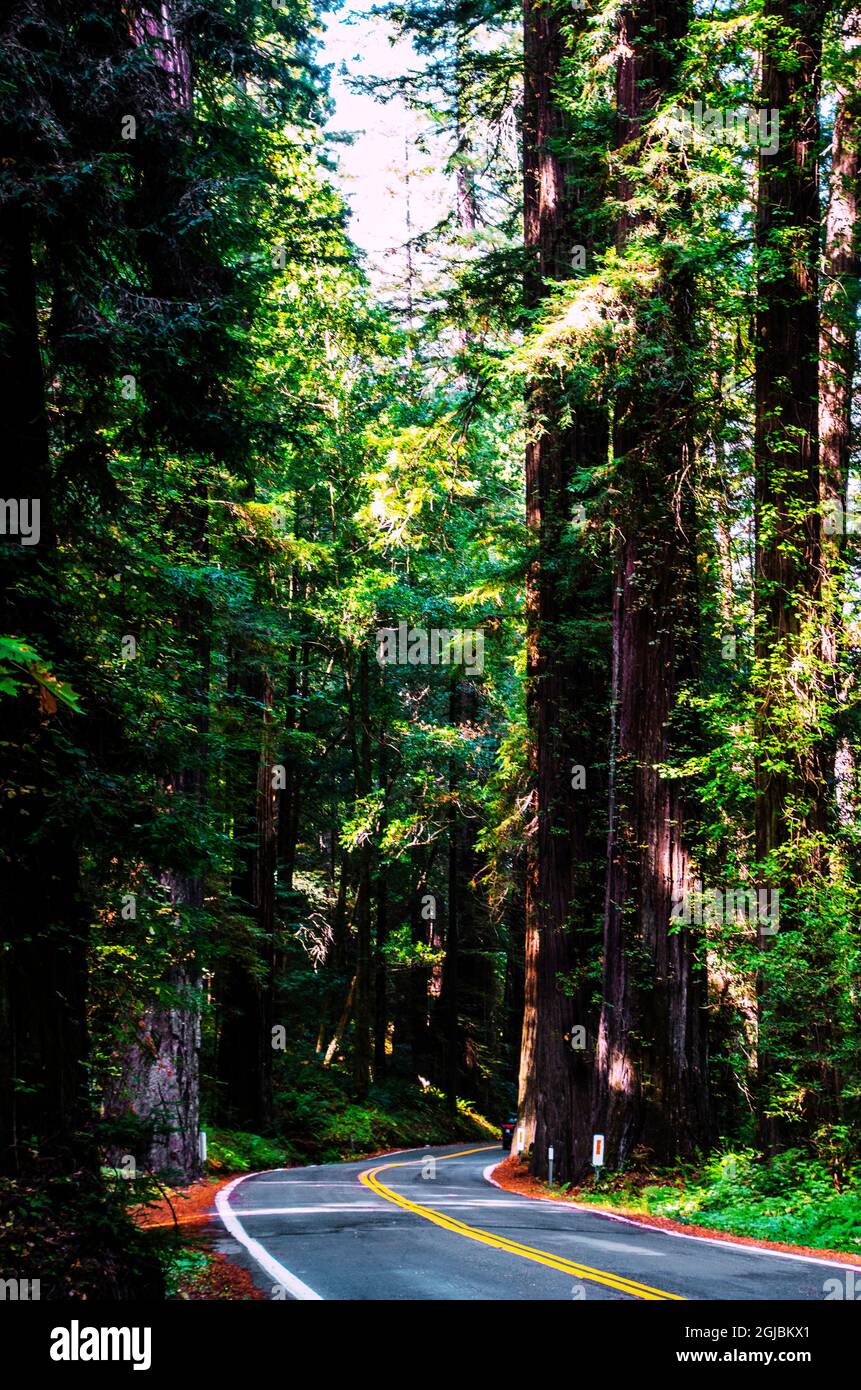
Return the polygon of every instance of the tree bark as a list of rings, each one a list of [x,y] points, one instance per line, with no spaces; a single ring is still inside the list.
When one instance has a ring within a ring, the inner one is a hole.
[[[169,1001],[147,1007],[139,1021],[135,1041],[119,1061],[120,1077],[104,1100],[109,1111],[129,1110],[144,1122],[152,1136],[146,1153],[139,1156],[145,1166],[191,1182],[200,1175],[199,1118],[200,977],[192,961],[183,960],[172,963],[160,985]],[[189,268],[174,245],[153,230],[177,187],[141,144],[142,220],[148,230],[140,240],[154,293],[168,301],[193,294]],[[133,18],[130,30],[136,44],[151,42],[164,79],[163,98],[167,106],[189,110],[192,98],[190,61],[184,45],[177,40],[170,4],[162,4],[159,9]],[[205,713],[196,720],[195,743],[187,764],[164,777],[165,790],[175,797],[178,816],[203,815],[206,799],[203,747],[207,718]],[[208,690],[211,654],[207,611],[180,611],[176,628],[191,644],[196,664],[186,695],[195,689]],[[203,876],[180,865],[154,865],[154,870],[177,912],[201,909],[204,899]],[[177,506],[175,524],[200,559],[207,555],[207,485],[201,481],[188,501]],[[157,410],[158,386],[151,391],[150,407]]]
[[[861,13],[853,8],[842,23],[841,56],[848,70],[838,76],[831,154],[829,193],[824,236],[824,281],[821,298],[819,380],[820,485],[825,523],[822,540],[825,599],[822,652],[823,662],[834,672],[834,702],[838,709],[847,702],[848,688],[837,666],[844,640],[842,615],[846,584],[844,561],[852,432],[852,386],[855,372],[859,265],[858,228],[859,148],[861,141],[861,96],[857,87],[859,45],[861,41]],[[834,775],[834,806],[838,825],[850,826],[855,810],[855,758],[851,738],[839,732],[833,751]]]
[[[518,1142],[534,1146],[533,1173],[546,1176],[548,1147],[554,1146],[556,1175],[564,1182],[579,1165],[587,1143],[592,1078],[587,1052],[573,1053],[569,1041],[576,1026],[593,1032],[585,968],[591,944],[591,925],[600,885],[600,865],[593,861],[590,839],[598,794],[590,713],[603,697],[597,693],[604,675],[573,652],[572,631],[595,616],[595,570],[571,550],[570,538],[573,512],[572,477],[607,465],[608,419],[603,406],[567,400],[555,384],[543,380],[532,383],[527,393],[526,506],[533,554],[527,575],[527,698],[535,811],[527,842],[525,999],[518,1112]],[[552,281],[570,276],[573,242],[595,253],[588,227],[589,199],[572,191],[558,147],[567,130],[555,89],[565,54],[562,12],[551,6],[526,4],[524,11],[524,111],[523,124],[524,234],[527,259],[524,288],[526,309],[538,308]],[[573,769],[582,767],[587,784],[575,786]],[[582,225],[574,226],[575,208]]]
[[[565,771],[564,754],[555,744],[556,702],[564,697],[564,669],[546,626],[554,621],[556,601],[548,551],[558,538],[567,503],[566,489],[570,468],[570,442],[558,419],[558,403],[539,387],[531,386],[526,394],[527,436],[525,468],[526,518],[533,553],[527,574],[527,706],[534,816],[527,834],[525,1000],[518,1108],[518,1140],[527,1152],[536,1144],[542,1067],[550,1068],[542,1091],[546,1097],[559,1082],[559,1070],[547,1046],[547,1029],[556,1029],[561,1045],[560,1013],[571,1011],[557,990],[554,967],[564,959],[567,944],[562,937],[571,887],[570,851],[563,825],[567,797],[559,782]],[[557,145],[565,130],[555,91],[564,52],[561,14],[550,5],[537,5],[524,3],[524,91],[522,144],[525,252],[524,300],[527,308],[536,308],[546,292],[546,281],[567,276],[569,239],[565,175]],[[559,1099],[567,1112],[571,1099],[566,1083]],[[560,1147],[566,1142],[568,1118],[556,1141]],[[543,1154],[537,1159],[540,1172],[546,1163]]]
[[[678,783],[657,769],[669,760],[669,722],[680,683],[692,673],[695,597],[694,515],[689,478],[693,452],[688,419],[691,385],[687,364],[687,340],[692,311],[690,279],[666,251],[650,310],[662,299],[666,312],[642,315],[639,335],[662,333],[664,369],[659,379],[621,393],[616,406],[613,446],[623,507],[613,610],[614,744],[605,919],[603,997],[596,1059],[594,1129],[604,1134],[608,1165],[620,1167],[640,1144],[660,1163],[692,1154],[709,1135],[704,1020],[705,984],[689,931],[671,926],[673,904],[689,886],[689,862],[684,843],[684,803]],[[617,148],[636,152],[651,108],[672,90],[680,43],[689,22],[689,7],[684,0],[668,7],[639,2],[620,11],[617,70]],[[622,251],[642,216],[624,206],[618,222],[616,243]],[[633,171],[620,179],[620,197],[631,199]]]

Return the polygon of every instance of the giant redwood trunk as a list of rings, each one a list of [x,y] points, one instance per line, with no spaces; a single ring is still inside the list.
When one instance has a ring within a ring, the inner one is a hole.
[[[192,954],[186,953],[169,964],[154,1000],[144,1004],[130,1045],[116,1061],[117,1076],[104,1096],[105,1113],[118,1116],[130,1112],[143,1123],[147,1148],[135,1156],[141,1166],[192,1182],[201,1171],[199,1128],[200,973]],[[140,243],[153,293],[165,302],[194,300],[197,290],[193,258],[185,257],[166,230],[180,189],[163,167],[160,153],[149,143],[145,126],[133,148],[139,161]],[[162,789],[178,822],[176,844],[188,843],[184,823],[203,814],[206,798],[204,751],[207,716],[200,708],[199,692],[208,692],[210,668],[209,609],[204,603],[192,614],[181,609],[176,621],[178,634],[189,644],[192,674],[183,676],[184,694],[196,707],[193,742],[183,765],[166,771]],[[165,111],[190,108],[192,97],[189,57],[183,44],[177,40],[171,5],[161,3],[131,14],[131,37],[136,44],[151,45],[158,69],[157,99]],[[170,434],[183,414],[183,390],[177,390],[172,361],[166,366],[155,358],[140,375],[150,419]],[[199,912],[205,899],[202,867],[183,862],[187,847],[178,860],[152,866],[179,923],[184,914]],[[201,561],[206,557],[208,500],[203,480],[175,507],[174,526]],[[184,386],[188,395],[198,394],[199,368],[192,364]]]
[[[852,386],[856,355],[859,258],[858,236],[859,148],[861,141],[861,94],[854,79],[858,77],[858,52],[861,47],[861,12],[852,9],[843,26],[847,68],[837,84],[824,241],[825,277],[822,292],[819,377],[819,465],[823,499],[846,506],[852,431],[851,408]],[[838,548],[845,535],[845,527],[828,528]],[[854,50],[855,64],[848,58]]]
[[[670,753],[669,727],[679,686],[692,670],[695,617],[693,505],[688,480],[693,454],[685,406],[691,397],[686,348],[692,308],[690,283],[668,250],[660,260],[651,299],[637,324],[641,343],[659,334],[661,371],[644,375],[636,390],[621,391],[616,407],[613,443],[620,500],[618,556],[613,613],[613,760],[605,922],[603,998],[596,1063],[595,1130],[604,1133],[608,1165],[621,1166],[638,1144],[647,1147],[658,1162],[691,1154],[707,1135],[708,1118],[704,1023],[704,981],[689,930],[671,926],[673,904],[689,886],[689,866],[684,837],[684,803],[678,783],[658,770]],[[618,148],[635,157],[643,125],[655,103],[670,91],[679,47],[690,17],[686,0],[669,6],[637,3],[620,12],[617,69]],[[625,206],[616,233],[622,251],[639,219]],[[631,169],[620,178],[620,198],[629,199],[637,172]]]
[[[856,364],[859,256],[858,235],[859,151],[861,140],[861,94],[858,87],[858,61],[861,42],[861,12],[853,8],[842,23],[840,62],[846,70],[838,72],[828,200],[824,237],[824,280],[821,298],[819,404],[820,485],[825,523],[822,536],[824,599],[822,654],[826,672],[834,672],[834,705],[845,704],[847,693],[838,662],[844,644],[841,619],[845,589],[845,545],[849,507],[848,489],[852,435],[852,386]],[[841,733],[833,748],[835,814],[840,825],[850,825],[854,811],[855,758],[851,738]]]
[[[764,15],[778,25],[793,62],[767,46],[762,57],[762,104],[780,112],[780,138],[777,153],[760,155],[757,207],[756,421],[754,451],[756,519],[755,566],[755,849],[762,877],[781,894],[779,931],[802,928],[804,917],[794,902],[797,889],[825,868],[819,836],[825,831],[827,805],[822,736],[827,718],[827,695],[819,667],[823,594],[818,409],[820,195],[818,166],[820,78],[824,5],[820,0],[768,0]],[[770,1097],[777,1070],[772,1051],[778,1033],[782,1054],[809,1055],[808,1020],[797,1017],[792,1002],[776,993],[766,964],[758,977],[759,1037],[759,1139],[767,1149],[782,1139]]]
[[[562,896],[570,892],[570,863],[554,864],[553,821],[566,795],[558,783],[564,770],[549,743],[552,701],[562,693],[558,659],[548,662],[549,635],[543,625],[553,614],[546,551],[551,529],[559,532],[569,465],[567,442],[553,412],[553,404],[532,387],[527,400],[527,437],[525,468],[526,516],[533,553],[527,576],[527,694],[534,815],[529,832],[526,889],[526,1003],[521,1060],[518,1135],[528,1150],[537,1132],[540,1035],[549,1024],[548,1007],[558,1013],[557,1000],[548,1001],[542,985],[542,963],[563,949],[558,939],[568,908],[549,929],[545,889],[563,877]],[[527,307],[537,307],[545,291],[546,276],[564,277],[569,233],[565,218],[565,177],[559,154],[550,142],[561,139],[564,127],[554,91],[563,55],[561,18],[550,6],[524,4],[524,68],[523,147],[525,275],[524,294]],[[562,1104],[570,1110],[570,1093],[564,1084]],[[558,1085],[559,1074],[547,1079],[550,1085]],[[567,859],[567,843],[560,852]]]
[[[171,1176],[174,1180],[193,1181],[201,1172],[199,1121],[200,978],[179,965],[171,967],[161,985],[164,997],[161,1003],[148,1007],[138,1022],[134,1039],[121,1058],[121,1077],[105,1098],[106,1110],[115,1115],[131,1113],[145,1124],[147,1151],[134,1155],[138,1164],[146,1169]],[[182,882],[167,873],[161,879],[176,907],[202,905],[202,895],[195,884]]]
[[[106,1114],[117,1117],[130,1113],[142,1122],[146,1148],[134,1154],[139,1166],[191,1182],[200,1175],[200,998],[203,982],[192,952],[180,951],[168,967],[152,1001],[147,1000],[135,1022],[133,1039],[115,1062],[116,1075],[103,1097]],[[188,918],[201,912],[204,904],[203,866],[193,863],[188,826],[197,824],[206,809],[207,785],[205,762],[206,711],[199,709],[192,719],[194,739],[182,767],[162,778],[162,792],[175,828],[174,843],[179,851],[177,862],[153,866],[177,925],[176,940],[188,941]],[[178,616],[176,627],[191,645],[192,677],[186,677],[186,694],[192,695],[194,682],[208,691],[210,668],[210,641],[198,612],[193,620]],[[202,506],[196,505],[176,523],[191,527],[191,542],[199,554],[205,553],[206,541]]]
[[[578,1164],[589,1134],[590,1051],[571,1052],[572,1027],[591,1031],[585,967],[589,924],[594,912],[589,846],[590,807],[596,796],[595,743],[589,736],[587,709],[595,700],[595,674],[588,661],[574,658],[577,624],[591,615],[585,597],[589,585],[571,542],[574,501],[569,491],[573,476],[607,464],[607,424],[604,410],[566,399],[559,385],[544,379],[532,382],[527,393],[526,505],[532,552],[527,578],[527,704],[530,732],[534,814],[529,833],[526,884],[525,1006],[521,1056],[518,1131],[526,1148],[534,1143],[533,1172],[546,1175],[548,1147],[554,1146],[557,1176],[564,1181]],[[526,307],[534,310],[546,295],[549,282],[570,276],[573,245],[592,245],[583,220],[574,215],[576,205],[559,148],[566,127],[555,89],[565,52],[562,13],[553,6],[527,4],[524,9],[524,75],[523,150]]]

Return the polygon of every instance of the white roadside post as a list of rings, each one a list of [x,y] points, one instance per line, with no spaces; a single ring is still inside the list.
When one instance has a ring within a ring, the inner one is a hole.
[[[594,1170],[595,1181],[597,1184],[600,1170],[604,1163],[604,1136],[601,1134],[594,1134],[593,1139],[592,1162]]]
[[[554,1156],[554,1149],[552,1145],[548,1147],[548,1184],[552,1186],[553,1182]]]

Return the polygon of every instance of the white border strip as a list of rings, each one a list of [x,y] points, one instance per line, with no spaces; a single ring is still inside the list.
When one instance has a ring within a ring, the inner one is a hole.
[[[247,1179],[262,1176],[259,1172],[240,1176],[218,1191],[215,1198],[216,1209],[228,1232],[243,1246],[262,1269],[289,1292],[294,1299],[302,1301],[323,1301],[321,1296],[283,1266],[257,1241],[248,1236],[229,1204],[228,1198],[234,1189]]]
[[[515,1194],[529,1201],[537,1201],[557,1209],[569,1208],[582,1213],[588,1213],[659,1234],[684,1239],[712,1244],[725,1249],[820,1265],[832,1269],[852,1270],[861,1274],[861,1267],[842,1262],[828,1260],[823,1258],[774,1250],[766,1248],[663,1228],[652,1224],[646,1220],[637,1220],[603,1209],[568,1201],[530,1197],[525,1194]],[[483,1179],[503,1191],[511,1192],[491,1176],[500,1163],[492,1163],[483,1170]]]

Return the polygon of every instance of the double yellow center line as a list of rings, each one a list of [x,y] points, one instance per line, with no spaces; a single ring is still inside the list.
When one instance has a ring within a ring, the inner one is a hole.
[[[681,1296],[567,1259],[559,1255],[534,1248],[477,1227],[471,1226],[428,1207],[416,1203],[379,1181],[377,1175],[389,1169],[421,1164],[428,1161],[424,1158],[387,1163],[363,1172],[359,1176],[362,1183],[380,1197],[438,1226],[467,1238],[513,1254],[586,1281],[601,1284],[633,1297],[654,1301],[675,1300],[684,1301]],[[487,1151],[498,1146],[486,1146],[433,1158],[437,1162]]]

